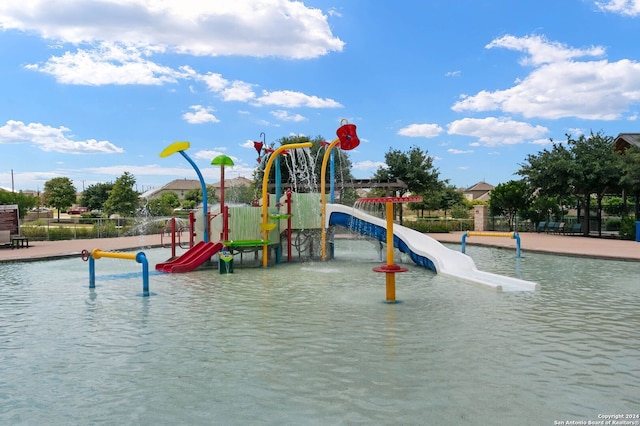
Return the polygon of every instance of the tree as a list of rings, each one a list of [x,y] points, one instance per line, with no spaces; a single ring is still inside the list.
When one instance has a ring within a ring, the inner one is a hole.
[[[103,209],[107,215],[116,214],[126,217],[134,216],[139,206],[139,193],[133,189],[136,181],[135,177],[128,172],[124,172],[115,182],[112,190],[110,191],[108,199],[104,202]]]
[[[545,206],[542,210],[562,211],[562,204],[573,198],[578,184],[577,168],[573,154],[565,145],[554,143],[551,150],[545,149],[537,155],[529,154],[526,159],[528,164],[521,165],[521,169],[517,173],[524,178],[530,188],[540,197],[545,197],[545,201],[540,203],[540,206]],[[559,206],[549,209],[546,207],[547,201],[552,200],[557,202]],[[547,219],[547,215],[540,220]]]
[[[406,153],[396,149],[390,149],[385,155],[385,159],[386,167],[379,168],[374,175],[375,179],[391,181],[400,180],[406,183],[407,188],[398,191],[398,196],[403,196],[409,192],[415,194],[423,194],[430,190],[438,189],[438,178],[439,174],[438,170],[433,167],[433,158],[428,155],[426,151],[424,152],[418,147],[414,146]],[[399,209],[400,215],[400,222],[402,225],[402,209]]]
[[[195,188],[190,190],[184,195],[184,200],[190,203],[193,207],[194,208],[202,202],[202,190],[199,188]],[[209,194],[206,195],[209,196]]]
[[[90,210],[99,210],[103,208],[103,205],[109,196],[109,192],[113,189],[114,183],[98,183],[93,185],[89,185],[83,192],[81,199],[81,205],[85,206]]]
[[[181,205],[180,200],[178,196],[175,192],[169,191],[171,192],[166,192],[161,194],[159,198],[162,204],[164,204],[168,206],[172,209],[179,207]]]
[[[18,192],[13,192],[7,191],[0,189],[0,204],[14,204],[18,205],[19,215],[20,219],[25,217],[27,210],[32,208],[39,204],[39,198],[34,196],[24,194],[22,191]]]
[[[548,220],[552,217],[557,219],[561,216],[562,212],[560,208],[560,204],[557,197],[553,197],[546,195],[537,194],[537,195],[532,196],[531,202],[528,209],[524,212],[520,212],[521,219],[529,220],[534,224]]]
[[[45,182],[43,196],[45,205],[56,208],[57,210],[57,215],[58,223],[60,220],[60,211],[65,210],[70,207],[75,203],[77,198],[76,189],[70,179],[66,177],[57,177]]]
[[[188,191],[185,195],[185,200],[182,204],[183,208],[194,209],[203,201],[202,190],[201,188],[195,188]],[[206,185],[207,195],[207,200],[208,204],[212,204],[216,203],[220,201],[215,187],[212,185]]]
[[[443,185],[443,189],[440,193],[440,209],[444,211],[445,219],[447,216],[447,211],[452,209],[457,206],[464,205],[465,198],[463,194],[454,186],[450,185]]]
[[[155,198],[147,201],[146,205],[142,209],[145,215],[154,217],[167,216],[171,215],[173,212],[173,207],[163,202],[163,200],[159,198]]]
[[[569,135],[567,142],[570,146],[574,157],[576,174],[575,181],[576,192],[581,194],[585,207],[586,226],[585,233],[589,233],[589,202],[591,194],[596,194],[598,226],[598,232],[601,233],[601,225],[602,199],[607,192],[617,190],[622,176],[622,158],[614,151],[614,138],[597,133],[591,133],[589,137],[582,135],[577,139],[572,139]]]
[[[636,146],[631,146],[622,153],[622,175],[620,179],[620,183],[624,190],[635,196],[635,219],[640,221],[640,147]],[[626,210],[626,202],[624,206]]]
[[[497,185],[491,192],[490,196],[489,209],[492,216],[506,216],[510,231],[514,231],[514,222],[519,212],[523,212],[530,206],[531,200],[531,192],[527,184],[524,180],[511,180],[505,183]]]
[[[584,206],[586,219],[582,230],[587,235],[589,231],[589,207],[592,194],[596,194],[598,220],[600,224],[602,198],[608,193],[619,190],[623,171],[623,165],[620,156],[616,154],[613,148],[613,138],[592,132],[589,136],[582,135],[575,140],[568,134],[566,145],[554,144],[552,150],[545,150],[537,155],[531,155],[527,157],[528,164],[523,165],[518,173],[526,179],[532,188],[537,189],[540,195],[557,198],[560,207],[574,196],[578,196],[578,216],[580,216],[580,206]]]

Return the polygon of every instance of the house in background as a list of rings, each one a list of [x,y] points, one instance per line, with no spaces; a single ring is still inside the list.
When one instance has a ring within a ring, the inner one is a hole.
[[[242,186],[246,187],[252,185],[253,182],[251,180],[244,177],[237,177],[235,178],[229,179],[225,179],[225,188],[237,187]],[[213,184],[214,188],[219,192],[220,188],[220,181]]]
[[[148,200],[157,198],[168,192],[172,192],[176,194],[181,202],[184,202],[186,193],[194,189],[201,189],[201,184],[199,180],[185,179],[176,179],[159,188],[152,189],[141,194],[141,197]],[[252,181],[244,177],[239,177],[231,179],[225,179],[225,188],[240,186],[248,186],[252,184]],[[220,187],[220,182],[211,185],[216,189],[216,193],[219,193]]]
[[[176,194],[182,203],[185,199],[185,195],[190,191],[194,189],[201,189],[201,185],[199,180],[191,179],[176,179],[159,188],[155,188],[142,193],[140,197],[148,200],[157,198],[161,196],[165,193],[172,192]]]
[[[468,201],[476,201],[474,200],[487,201],[487,203],[490,199],[490,193],[495,187],[483,181],[481,181],[463,191],[464,195]]]
[[[621,133],[615,138],[614,145],[614,150],[617,152],[622,152],[632,145],[634,145],[640,148],[640,133]]]

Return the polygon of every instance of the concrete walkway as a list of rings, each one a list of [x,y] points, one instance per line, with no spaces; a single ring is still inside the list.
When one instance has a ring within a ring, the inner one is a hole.
[[[572,256],[634,261],[640,261],[640,243],[633,241],[540,233],[521,233],[521,253],[532,252],[550,253]],[[12,249],[8,248],[0,248],[0,262],[32,261],[64,257],[77,256],[85,249],[90,251],[96,248],[103,250],[138,251],[154,247],[159,247],[161,243],[160,234],[155,235],[83,240],[47,241],[40,241],[30,242],[29,248]],[[479,237],[473,236],[466,239],[466,245],[478,245],[510,249],[515,251],[517,240],[504,237]],[[450,233],[435,233],[427,235],[441,242],[448,243],[461,244],[463,232],[452,232]]]
[[[570,256],[599,258],[617,260],[640,261],[640,243],[635,241],[590,237],[540,233],[531,232],[519,234],[521,242],[521,253],[532,252],[558,254]],[[516,251],[516,239],[504,237],[481,237],[471,236],[466,238],[466,245],[477,245],[506,248]],[[445,234],[427,234],[441,242],[461,244],[463,232],[453,232]]]
[[[65,257],[80,256],[82,250],[86,250],[90,251],[96,248],[107,251],[112,251],[114,250],[135,252],[153,247],[159,247],[161,244],[161,237],[159,233],[154,235],[146,235],[127,237],[54,241],[29,241],[29,248],[0,248],[0,263],[5,262],[17,262],[43,260]]]

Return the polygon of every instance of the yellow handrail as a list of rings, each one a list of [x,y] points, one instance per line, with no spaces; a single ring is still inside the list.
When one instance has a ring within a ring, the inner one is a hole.
[[[130,260],[136,260],[137,254],[133,253],[125,253],[111,252],[103,251],[99,249],[94,249],[91,253],[92,257],[97,260],[103,257],[106,258],[112,258]]]

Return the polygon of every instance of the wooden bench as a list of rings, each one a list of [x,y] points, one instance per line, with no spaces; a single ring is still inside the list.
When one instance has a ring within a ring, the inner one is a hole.
[[[11,245],[12,249],[15,248],[29,248],[29,242],[28,237],[17,235],[13,235],[15,236],[11,236]]]

